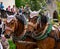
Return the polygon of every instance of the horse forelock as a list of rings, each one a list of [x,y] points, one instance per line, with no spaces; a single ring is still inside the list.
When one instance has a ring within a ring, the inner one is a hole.
[[[24,22],[21,18],[20,15],[16,15],[16,19],[23,24],[24,24]]]

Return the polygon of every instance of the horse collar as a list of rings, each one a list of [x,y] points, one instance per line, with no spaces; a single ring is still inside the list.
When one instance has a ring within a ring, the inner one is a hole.
[[[52,29],[52,24],[50,24],[47,29],[46,32],[42,33],[42,35],[36,36],[35,37],[33,33],[33,38],[37,40],[42,40],[46,38],[51,31]]]

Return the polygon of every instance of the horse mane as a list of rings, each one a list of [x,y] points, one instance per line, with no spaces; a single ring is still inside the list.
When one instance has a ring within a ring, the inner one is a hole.
[[[24,30],[24,24],[23,20],[19,18],[19,15],[16,16],[17,21],[17,25],[18,23],[17,27],[14,32],[15,32],[14,35],[16,36],[20,36]]]
[[[41,18],[40,20],[42,24],[43,22],[45,25],[48,21],[47,16],[43,15],[45,14],[39,13]]]
[[[46,16],[44,15],[42,15],[41,18],[41,22],[42,24],[46,24],[48,21]]]
[[[46,16],[41,14],[41,19],[40,19],[38,24],[37,27],[38,31],[39,31],[43,30],[46,25],[48,21]],[[40,27],[40,22],[42,27],[41,29]]]
[[[18,20],[19,21],[23,24],[24,24],[24,22],[21,18],[20,16],[22,15],[16,15],[16,17]]]

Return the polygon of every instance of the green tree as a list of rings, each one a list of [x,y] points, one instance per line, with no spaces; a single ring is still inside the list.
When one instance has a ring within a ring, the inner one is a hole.
[[[58,18],[60,22],[60,1],[57,0],[56,2],[57,6],[58,14],[59,17]]]
[[[57,0],[56,2],[57,6],[58,13],[59,17],[58,18],[60,22],[60,1]]]
[[[32,10],[36,10],[43,9],[41,8],[46,6],[46,0],[15,0],[15,3],[17,7],[19,7],[23,5],[23,6],[27,5],[25,4],[28,3]]]
[[[15,0],[15,3],[16,7],[20,7],[21,5],[21,0]]]
[[[57,8],[60,14],[60,2],[59,1],[55,2],[57,3]]]

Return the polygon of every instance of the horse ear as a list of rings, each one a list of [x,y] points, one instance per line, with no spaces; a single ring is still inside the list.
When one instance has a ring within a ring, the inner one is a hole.
[[[13,16],[15,17],[17,15],[17,11]]]
[[[9,17],[9,16],[6,12],[7,17]]]
[[[38,11],[37,10],[38,14],[41,10],[41,9]]]
[[[33,10],[29,9],[29,12],[32,13],[32,11]]]

